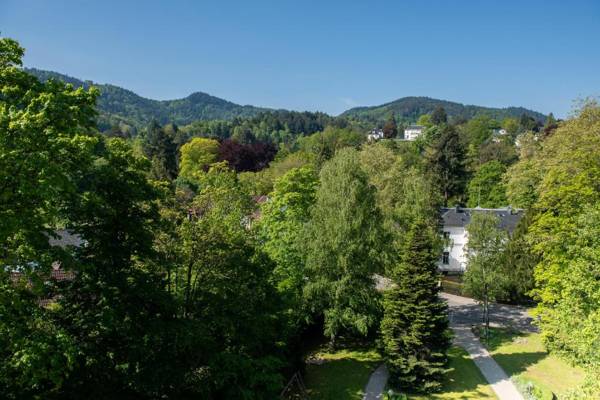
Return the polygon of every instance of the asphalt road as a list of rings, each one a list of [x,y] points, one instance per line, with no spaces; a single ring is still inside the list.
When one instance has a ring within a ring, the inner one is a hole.
[[[500,326],[511,327],[520,331],[529,332],[537,331],[537,328],[532,324],[533,320],[528,314],[525,307],[493,303],[490,306],[490,324],[493,326]],[[441,297],[447,301],[450,313],[450,322],[452,326],[460,326],[478,324],[483,321],[483,315],[481,307],[477,302],[472,299],[445,293],[441,293]]]

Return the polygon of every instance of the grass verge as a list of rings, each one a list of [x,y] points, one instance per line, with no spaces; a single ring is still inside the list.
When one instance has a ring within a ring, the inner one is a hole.
[[[363,391],[371,373],[382,361],[381,357],[375,349],[340,349],[332,352],[322,349],[313,353],[308,357],[315,362],[319,361],[320,365],[308,363],[306,367],[305,382],[310,399],[323,400],[331,400],[362,399]]]
[[[538,399],[552,399],[552,393],[558,395],[576,387],[583,382],[585,375],[583,370],[570,364],[556,356],[546,352],[542,343],[539,333],[522,333],[507,329],[499,328],[490,328],[490,342],[488,346],[489,351],[497,362],[516,383],[520,390],[524,390],[528,385],[538,389]]]
[[[442,392],[428,395],[409,395],[409,400],[441,400],[486,399],[496,399],[496,397],[485,379],[466,351],[458,347],[452,347],[449,352],[449,367],[450,371],[446,374],[443,384]]]

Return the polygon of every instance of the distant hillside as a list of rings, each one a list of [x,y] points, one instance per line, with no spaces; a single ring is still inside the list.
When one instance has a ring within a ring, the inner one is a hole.
[[[383,123],[392,113],[398,120],[409,122],[415,122],[420,115],[427,114],[433,111],[437,106],[443,106],[449,116],[455,118],[460,117],[469,119],[477,115],[485,114],[496,119],[501,120],[507,117],[513,117],[517,118],[524,114],[532,117],[537,120],[541,121],[545,121],[545,115],[522,107],[492,108],[470,105],[464,105],[459,103],[425,97],[406,97],[384,104],[378,106],[366,107],[356,107],[342,113],[341,116],[352,117],[364,121],[375,123]]]
[[[172,122],[182,125],[199,120],[212,120],[216,119],[229,120],[238,117],[251,117],[269,109],[256,107],[247,105],[243,106],[200,92],[196,92],[182,99],[160,101],[144,98],[131,91],[109,84],[97,84],[90,81],[84,81],[55,72],[33,69],[25,69],[42,81],[52,78],[58,79],[72,84],[77,87],[83,86],[87,88],[92,84],[100,90],[101,94],[98,100],[98,108],[100,115],[98,123],[101,130],[108,129],[111,125],[121,122],[140,128],[148,124],[153,118],[162,124]]]

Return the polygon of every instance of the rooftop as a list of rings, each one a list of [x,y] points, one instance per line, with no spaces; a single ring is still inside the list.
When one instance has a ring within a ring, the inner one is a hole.
[[[451,208],[441,208],[441,217],[445,226],[453,226],[464,227],[470,223],[471,218],[474,213],[494,213],[499,219],[499,224],[498,228],[511,232],[515,229],[524,214],[524,210],[520,209],[514,209],[509,207],[503,208],[497,208],[493,209],[489,208],[471,208],[453,207]]]

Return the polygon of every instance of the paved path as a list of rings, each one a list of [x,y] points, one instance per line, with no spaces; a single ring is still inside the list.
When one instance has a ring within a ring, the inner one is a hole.
[[[442,297],[447,301],[450,311],[450,325],[455,335],[454,343],[466,350],[491,386],[497,397],[501,400],[523,400],[522,396],[503,369],[499,366],[471,330],[471,325],[482,322],[480,307],[473,299],[443,293]],[[527,331],[536,330],[531,324],[531,319],[527,314],[525,309],[521,307],[493,304],[490,308],[490,321],[497,325],[508,326],[518,329]]]
[[[385,364],[382,364],[372,373],[367,384],[365,388],[365,393],[362,400],[379,400],[383,398],[383,392],[385,388],[388,378],[389,374]]]
[[[501,400],[524,400],[514,384],[500,366],[496,362],[474,334],[472,332],[470,326],[463,325],[461,326],[452,326],[455,335],[454,340],[455,344],[465,349],[473,360],[491,386],[497,397]]]

